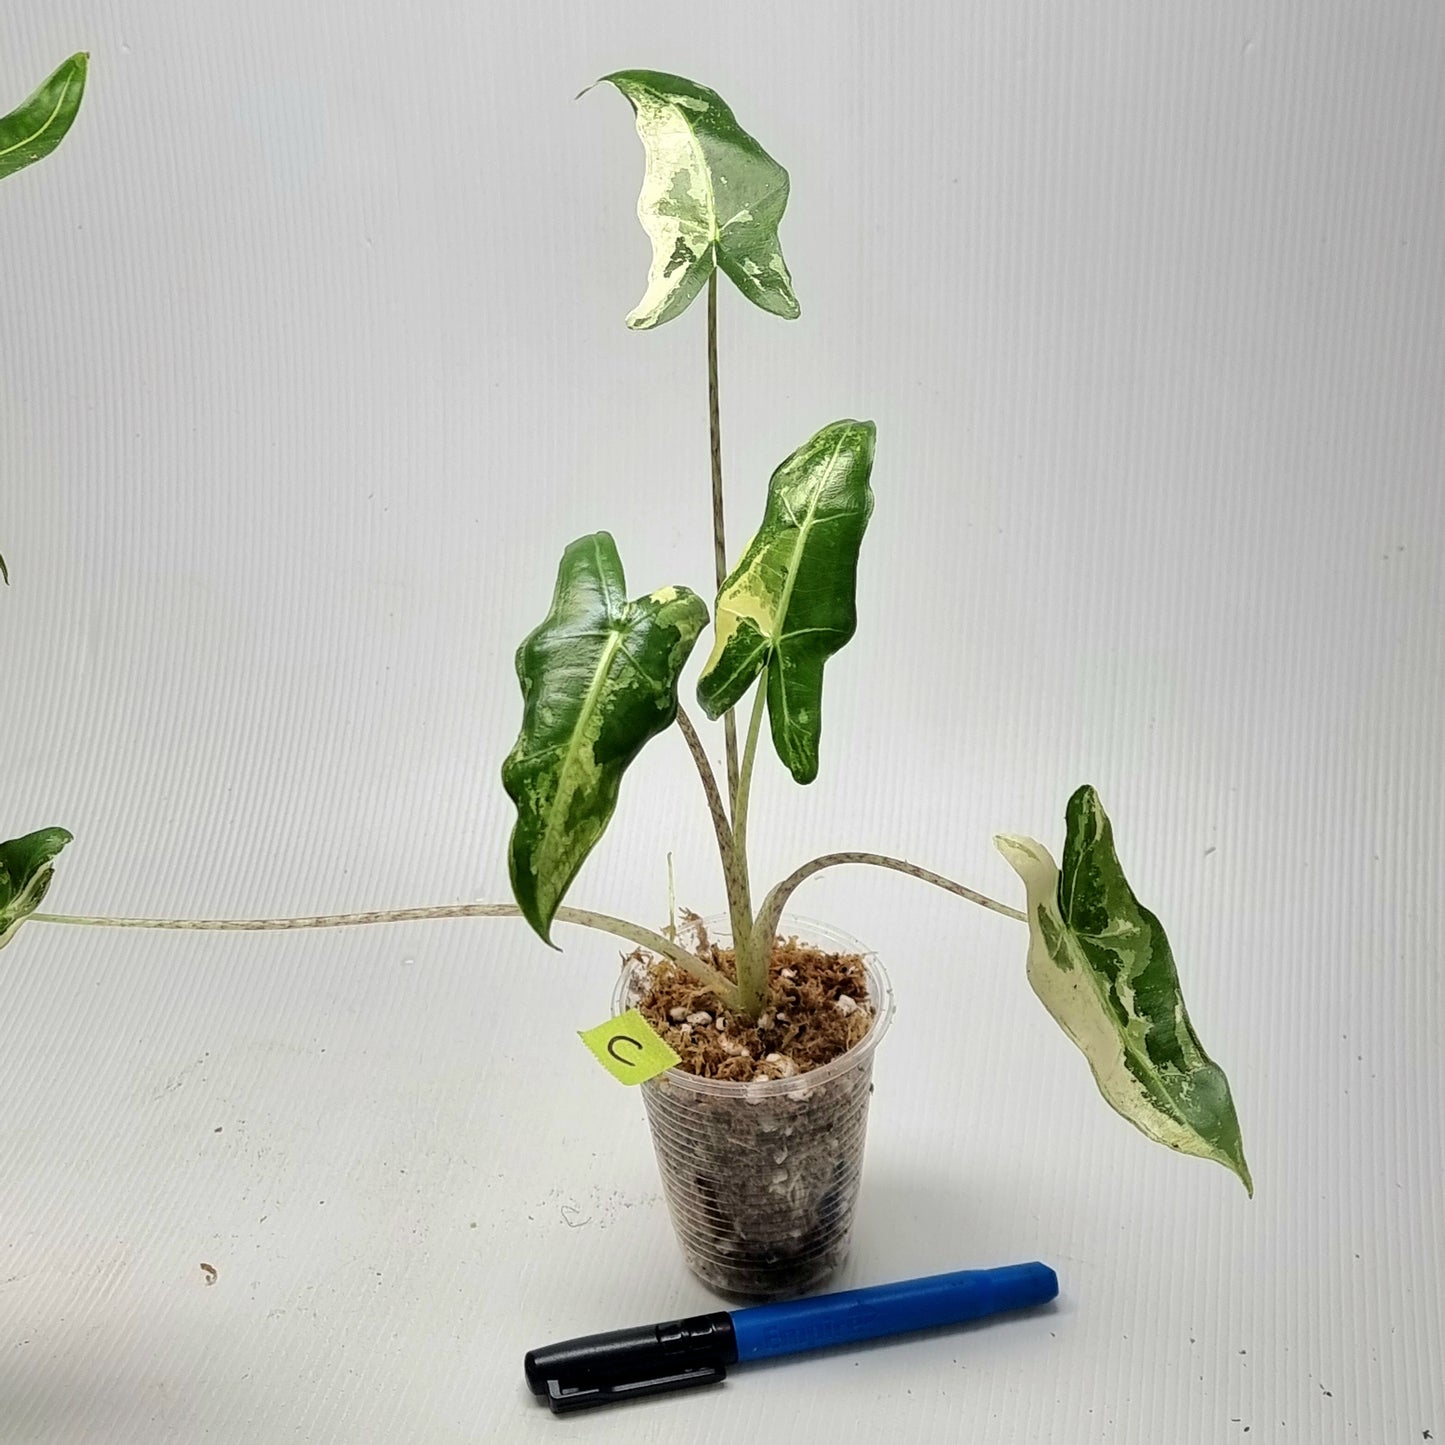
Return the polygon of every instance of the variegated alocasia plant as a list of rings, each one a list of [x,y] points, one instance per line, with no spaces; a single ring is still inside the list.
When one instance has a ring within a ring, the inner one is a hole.
[[[79,109],[87,75],[88,55],[81,53],[69,57],[19,106],[0,118],[0,180],[46,157],[57,147],[69,129]],[[4,558],[0,554],[0,579],[8,585],[10,576]]]
[[[768,965],[783,909],[801,883],[828,866],[865,863],[914,877],[1029,925],[1028,979],[1045,1006],[1082,1051],[1107,1102],[1148,1136],[1174,1149],[1219,1161],[1253,1191],[1228,1082],[1199,1043],[1185,1008],[1170,946],[1158,919],[1138,902],[1118,863],[1109,822],[1092,787],[1079,788],[1067,805],[1062,869],[1034,840],[1002,835],[995,842],[1026,885],[1026,913],[909,862],[871,852],[836,852],[805,862],[754,906],[747,857],[749,799],[766,711],[773,750],[799,784],[819,774],[824,666],[855,634],[858,557],[873,504],[874,426],[851,418],[824,425],[773,472],[760,528],[730,568],[725,541],[717,376],[717,277],[720,270],[759,308],[789,319],[799,312],[777,234],[788,196],[788,177],[712,90],[677,76],[625,70],[605,78],[631,102],[647,159],[638,213],[653,245],[646,292],[627,324],[642,330],[676,319],[706,287],[714,546],[714,634],[696,689],[701,709],[723,727],[726,796],[678,692],[682,676],[708,617],[700,596],[675,582],[629,600],[619,550],[607,532],[579,537],[563,551],[551,608],[516,654],[524,706],[520,734],[501,771],[517,812],[508,858],[515,902],[300,919],[200,922],[34,916],[35,920],[175,927],[302,927],[447,916],[523,916],[547,943],[557,921],[599,928],[662,953],[703,981],[728,1005],[755,1018],[767,1005]],[[718,842],[734,942],[736,977],[727,977],[671,936],[563,903],[570,887],[612,818],[625,771],[646,744],[676,723],[695,761]],[[37,904],[65,835],[54,831],[0,847],[0,945]],[[753,694],[741,751],[732,714]]]
[[[517,654],[525,705],[521,735],[502,775],[519,812],[509,855],[514,892],[531,925],[549,942],[552,914],[612,815],[622,772],[645,744],[675,717],[693,754],[707,794],[721,854],[736,954],[736,983],[714,981],[733,1004],[755,1018],[765,1006],[772,940],[787,898],[811,873],[840,862],[871,863],[911,874],[1009,913],[1014,911],[904,861],[865,853],[832,854],[802,866],[753,910],[747,858],[748,801],[765,708],[775,753],[800,784],[818,776],[824,666],[855,634],[857,561],[873,502],[874,426],[848,419],[826,425],[781,463],[771,478],[761,527],[729,571],[724,537],[717,393],[717,273],[722,270],[756,306],[789,319],[800,313],[777,233],[790,188],[786,171],[746,132],[718,94],[685,78],[648,71],[623,71],[604,77],[632,103],[646,167],[637,211],[653,247],[647,289],[627,324],[641,330],[678,318],[706,286],[716,575],[713,642],[696,687],[706,716],[727,723],[751,690],[754,701],[739,762],[735,726],[726,726],[727,807],[705,750],[676,695],[681,671],[703,618],[694,594],[677,587],[653,596],[686,597],[690,629],[671,646],[632,655],[613,543],[592,562],[580,607],[567,602],[595,549],[587,537],[567,548],[552,613]],[[1093,790],[1085,787],[1069,802],[1062,873],[1038,843],[1002,836],[997,844],[1024,879],[1028,896],[1029,979],[1045,1005],[1084,1052],[1107,1101],[1151,1138],[1225,1164],[1252,1190],[1227,1081],[1202,1049],[1186,1014],[1169,944],[1157,919],[1137,903],[1115,857],[1108,822]]]

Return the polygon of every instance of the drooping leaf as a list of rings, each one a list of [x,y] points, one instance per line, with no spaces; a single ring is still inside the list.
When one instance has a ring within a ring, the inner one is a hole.
[[[635,329],[651,328],[679,316],[706,283],[716,264],[759,308],[792,320],[800,313],[776,232],[788,200],[789,176],[737,122],[730,108],[714,91],[682,77],[645,70],[627,70],[605,76],[632,104],[647,164],[637,212],[654,248],[647,290],[626,324]]]
[[[1109,821],[1093,788],[1077,790],[1068,803],[1062,873],[1042,845],[1030,839],[1000,835],[995,843],[1026,885],[1030,935],[1027,971],[1032,987],[1051,1014],[1085,1054],[1101,1092],[1112,1107],[1152,1139],[1182,1152],[1214,1160],[1235,1172],[1252,1196],[1253,1189],[1228,1080],[1204,1051],[1186,1013],[1171,949],[1159,919],[1137,901],[1118,862]]]
[[[0,948],[7,944],[21,924],[40,904],[50,884],[53,873],[53,860],[72,839],[72,834],[61,828],[48,828],[0,844]]]
[[[766,665],[770,728],[777,754],[800,784],[817,777],[824,663],[850,640],[856,629],[856,574],[861,541],[874,504],[870,482],[876,433],[873,423],[842,419],[822,429],[779,466],[771,478],[762,526],[725,582],[717,598],[715,643],[698,684],[699,702],[713,720],[738,703]]]
[[[87,75],[88,55],[81,53],[68,58],[19,107],[0,118],[0,179],[46,157],[57,147],[69,129],[79,109]]]
[[[550,612],[518,649],[516,664],[525,704],[521,733],[502,769],[503,784],[519,811],[508,854],[513,890],[523,914],[546,942],[556,911],[579,868],[612,818],[623,773],[648,740],[671,725],[677,716],[677,679],[708,616],[702,599],[685,587],[667,588],[628,602],[623,569],[612,536],[602,531],[573,541],[563,553]]]

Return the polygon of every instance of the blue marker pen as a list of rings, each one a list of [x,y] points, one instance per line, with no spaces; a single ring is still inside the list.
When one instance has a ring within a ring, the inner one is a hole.
[[[958,1272],[586,1336],[527,1352],[525,1374],[533,1392],[547,1397],[554,1412],[565,1412],[722,1380],[729,1365],[943,1326],[1046,1303],[1058,1295],[1057,1277],[1051,1267],[1036,1262],[991,1269]]]

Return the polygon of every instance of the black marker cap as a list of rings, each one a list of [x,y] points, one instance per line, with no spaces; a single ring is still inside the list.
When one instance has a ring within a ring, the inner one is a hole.
[[[547,1398],[553,1412],[568,1412],[637,1397],[722,1381],[728,1365],[737,1362],[737,1351],[731,1317],[725,1311],[686,1319],[630,1328],[565,1341],[528,1352],[525,1358],[526,1379],[533,1392]]]

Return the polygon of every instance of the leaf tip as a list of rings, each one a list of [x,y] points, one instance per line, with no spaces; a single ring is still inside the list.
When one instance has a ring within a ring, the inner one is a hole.
[[[1254,1187],[1251,1172],[1241,1150],[1230,1159],[1229,1166],[1246,1190],[1247,1196],[1252,1200],[1254,1196]]]
[[[815,756],[800,757],[795,756],[789,758],[788,763],[789,770],[795,782],[801,785],[808,785],[815,781],[819,772],[819,759]]]
[[[1001,833],[994,835],[993,841],[996,848],[1010,865],[1017,868],[1028,863],[1041,861],[1040,856],[1044,851],[1034,840],[1017,835]]]
[[[550,935],[555,917],[555,906],[550,910],[543,910],[533,890],[518,889],[514,884],[514,893],[523,917],[537,937],[548,947],[557,952],[562,951]]]

